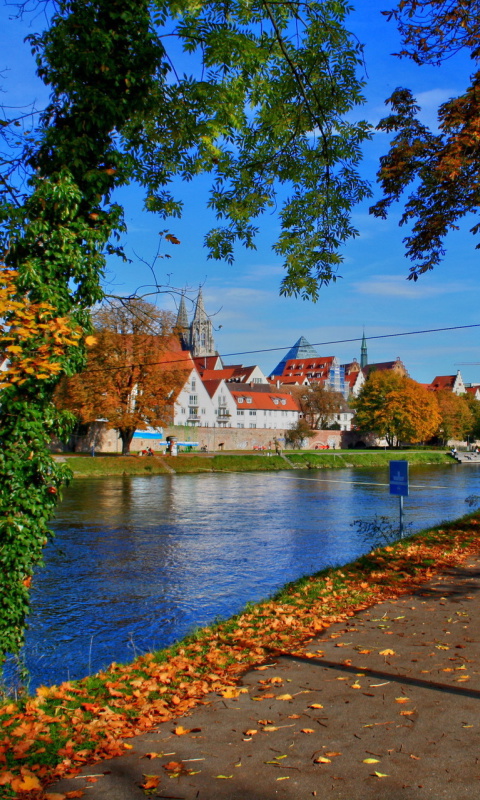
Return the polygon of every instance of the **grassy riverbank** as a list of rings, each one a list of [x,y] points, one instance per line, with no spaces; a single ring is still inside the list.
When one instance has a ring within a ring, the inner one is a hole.
[[[451,456],[441,451],[364,450],[343,450],[341,451],[285,451],[285,458],[275,455],[245,453],[205,454],[180,455],[174,458],[166,456],[146,457],[126,456],[63,456],[76,477],[95,477],[115,475],[144,475],[153,474],[219,472],[270,471],[295,468],[300,469],[339,469],[347,467],[385,467],[391,459],[406,459],[412,464],[455,464]]]
[[[286,586],[271,599],[248,605],[242,613],[226,621],[201,630],[166,650],[141,656],[129,665],[114,664],[97,675],[51,687],[40,687],[35,696],[7,702],[0,709],[0,757],[3,762],[0,783],[0,797],[61,800],[70,795],[49,795],[43,789],[54,779],[65,775],[73,777],[84,764],[125,752],[131,745],[123,741],[184,713],[199,703],[212,691],[233,699],[243,690],[236,686],[239,677],[245,670],[281,653],[300,653],[311,638],[333,623],[352,617],[356,612],[388,598],[398,597],[431,578],[435,573],[461,563],[465,557],[479,549],[480,512],[412,536],[382,549],[378,548],[347,565],[308,576]]]

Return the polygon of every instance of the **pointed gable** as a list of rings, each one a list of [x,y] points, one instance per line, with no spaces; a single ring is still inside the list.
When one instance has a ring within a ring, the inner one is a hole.
[[[293,360],[319,358],[319,354],[311,344],[306,340],[304,336],[301,336],[298,340],[272,372],[271,375],[283,375],[287,362]]]

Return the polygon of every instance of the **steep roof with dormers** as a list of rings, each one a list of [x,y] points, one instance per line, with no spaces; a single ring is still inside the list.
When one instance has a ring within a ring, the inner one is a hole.
[[[282,374],[275,373],[270,376],[274,379],[278,379],[282,381],[289,378],[296,378],[300,384],[306,377],[310,383],[324,382],[328,380],[330,375],[330,371],[335,360],[334,356],[327,357],[318,356],[314,357],[300,358],[286,360]]]
[[[255,392],[230,390],[238,408],[249,408],[257,410],[299,411],[300,411],[299,405],[290,394],[278,392]]]

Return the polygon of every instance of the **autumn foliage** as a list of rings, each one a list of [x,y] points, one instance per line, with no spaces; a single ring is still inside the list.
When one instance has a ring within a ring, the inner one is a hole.
[[[403,442],[407,443],[423,441],[432,437],[437,431],[440,421],[437,399],[433,393],[411,379],[400,375],[392,371],[378,371],[371,374],[362,389],[355,403],[356,415],[353,423],[360,431],[371,432],[386,439],[390,446]]]
[[[149,426],[161,426],[170,422],[173,402],[184,382],[192,364],[189,354],[182,351],[173,333],[173,323],[170,314],[160,311],[152,304],[138,300],[117,302],[104,307],[94,314],[95,342],[89,353],[86,369],[81,373],[61,382],[56,393],[56,405],[74,413],[81,422],[89,423],[99,418],[108,420],[109,426],[118,430],[123,444],[123,454],[127,453],[135,430],[144,430]]]
[[[439,433],[443,441],[448,441],[449,439],[464,440],[465,436],[474,428],[474,417],[466,395],[459,395],[447,390],[443,390],[436,393],[441,419],[439,429]],[[474,400],[473,403],[479,403]]]
[[[0,389],[15,385],[21,385],[33,378],[37,380],[49,380],[60,373],[66,356],[67,348],[78,345],[82,337],[82,331],[68,317],[56,315],[54,306],[45,302],[31,302],[28,295],[19,295],[15,281],[17,274],[14,270],[0,267],[0,352],[5,359],[0,376]]]
[[[400,221],[400,225],[408,225],[411,231],[404,239],[407,255],[413,262],[409,277],[415,280],[423,273],[435,267],[445,255],[444,241],[449,232],[457,229],[462,218],[478,213],[479,203],[480,121],[480,73],[477,69],[472,75],[464,93],[440,105],[438,109],[438,132],[431,130],[419,120],[420,108],[411,90],[403,87],[397,88],[386,102],[391,105],[391,113],[376,126],[378,130],[394,135],[388,153],[381,158],[378,176],[384,195],[370,210],[377,217],[385,218],[392,204],[409,192]],[[474,60],[478,62],[480,35],[478,4],[477,0],[401,0],[396,9],[385,13],[398,23],[405,47],[399,55],[411,58],[419,64],[439,64],[462,49]],[[480,225],[476,222],[469,230],[476,236],[480,231]]]

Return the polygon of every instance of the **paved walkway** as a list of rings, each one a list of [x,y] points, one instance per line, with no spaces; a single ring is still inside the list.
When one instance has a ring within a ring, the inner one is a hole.
[[[476,463],[480,463],[480,454],[472,452],[462,452],[456,452],[455,458],[459,463],[466,464],[470,463],[472,464]]]
[[[126,755],[85,768],[80,776],[64,780],[49,788],[52,793],[83,789],[88,800],[144,800],[146,793],[139,784],[152,785],[149,796],[171,800],[301,800],[314,797],[331,800],[474,800],[480,795],[480,556],[461,566],[440,575],[414,593],[375,606],[351,618],[348,622],[332,626],[310,644],[304,657],[283,656],[245,674],[238,697],[211,696],[190,715],[159,726],[155,731],[128,741],[134,746]]]

